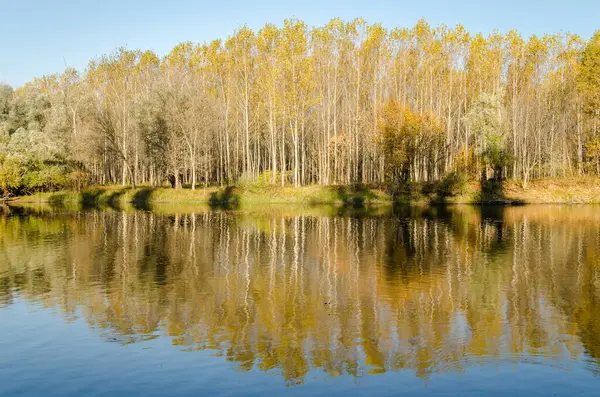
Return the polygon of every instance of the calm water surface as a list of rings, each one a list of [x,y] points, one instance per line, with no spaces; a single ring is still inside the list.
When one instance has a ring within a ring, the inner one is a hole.
[[[80,211],[4,208],[0,216],[0,396],[253,395],[260,396],[299,395],[473,395],[600,395],[600,206],[527,206],[507,208],[452,207],[447,208],[380,210],[375,213],[345,214],[316,209],[292,211],[266,210],[258,212]]]

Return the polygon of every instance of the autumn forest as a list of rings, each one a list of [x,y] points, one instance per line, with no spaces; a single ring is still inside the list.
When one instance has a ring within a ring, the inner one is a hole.
[[[600,175],[600,30],[588,41],[570,33],[523,37],[517,32],[483,34],[467,32],[463,27],[431,26],[422,19],[414,27],[389,29],[357,19],[347,22],[334,18],[326,26],[310,27],[299,20],[286,20],[281,26],[267,25],[255,32],[243,26],[226,39],[203,44],[181,43],[163,58],[154,53],[122,48],[90,62],[83,72],[68,67],[64,72],[38,78],[16,89],[0,84],[0,195],[7,196],[62,189],[76,189],[93,184],[112,184],[160,186],[169,184],[174,188],[259,182],[272,185],[345,184],[397,185],[439,180],[453,174],[472,179],[514,179],[526,186],[531,179]]]

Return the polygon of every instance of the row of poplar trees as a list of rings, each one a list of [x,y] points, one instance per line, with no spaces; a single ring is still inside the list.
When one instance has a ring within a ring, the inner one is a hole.
[[[473,177],[512,178],[526,182],[533,178],[600,174],[600,31],[589,42],[569,33],[523,38],[518,32],[471,34],[462,27],[430,26],[424,19],[411,28],[390,29],[358,19],[348,22],[333,18],[326,26],[310,28],[300,20],[286,20],[282,26],[266,25],[256,33],[244,26],[227,39],[203,44],[181,43],[162,59],[154,53],[123,49],[90,62],[84,73],[69,68],[62,73],[38,78],[18,89],[0,85],[0,186],[6,191],[40,190],[91,183],[160,185],[170,182],[173,187],[252,182],[292,185],[407,182],[436,180],[453,171]]]

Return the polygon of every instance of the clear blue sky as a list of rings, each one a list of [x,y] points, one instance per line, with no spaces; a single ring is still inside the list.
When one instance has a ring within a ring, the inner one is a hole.
[[[325,24],[331,17],[340,17],[347,20],[360,16],[371,22],[382,22],[386,27],[411,26],[423,16],[433,25],[442,23],[451,26],[461,23],[470,31],[488,33],[496,28],[503,33],[515,27],[525,35],[561,32],[574,32],[588,39],[600,26],[600,0],[453,0],[362,0],[280,0],[250,1],[134,0],[0,0],[0,81],[19,87],[34,77],[61,71],[67,66],[84,69],[90,59],[112,51],[122,45],[135,49],[151,49],[164,56],[175,44],[184,41],[202,42],[226,37],[242,25],[257,29],[268,22],[280,25],[284,19],[292,17],[302,19],[311,26]]]

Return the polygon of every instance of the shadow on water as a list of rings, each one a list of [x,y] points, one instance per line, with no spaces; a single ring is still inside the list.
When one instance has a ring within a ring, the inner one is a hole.
[[[235,187],[231,186],[227,186],[227,187],[219,191],[211,193],[208,202],[209,206],[213,209],[231,210],[238,209],[240,205],[240,199],[239,195],[236,191]]]
[[[138,210],[148,211],[152,210],[151,200],[154,190],[153,188],[142,188],[133,195],[131,202],[134,208]]]
[[[380,208],[369,206],[363,206],[357,207],[351,206],[344,205],[337,207],[332,207],[335,215],[339,217],[364,218],[377,216],[381,214]]]
[[[386,279],[391,282],[398,282],[407,283],[416,275],[434,274],[442,272],[445,252],[445,244],[439,238],[441,230],[448,236],[465,236],[463,230],[465,222],[462,216],[463,211],[473,215],[479,213],[479,207],[469,206],[460,207],[444,204],[420,206],[398,203],[392,207],[392,211],[389,217],[383,220],[386,232],[383,238],[384,256],[381,263]]]
[[[438,264],[442,262],[444,246],[437,236],[437,232],[423,232],[427,230],[444,230],[458,241],[468,241],[474,239],[474,231],[478,230],[487,241],[478,248],[487,255],[495,256],[507,252],[510,236],[509,231],[510,225],[505,220],[506,212],[509,208],[505,205],[463,205],[441,204],[422,206],[415,206],[403,204],[393,205],[390,220],[386,226],[388,232],[386,236],[385,249],[386,255],[382,265],[389,280],[407,279],[414,274],[420,274],[426,271],[435,272],[440,270]],[[416,234],[415,230],[422,230]],[[477,225],[477,229],[472,228]]]
[[[397,219],[422,219],[439,222],[451,223],[454,212],[452,210],[453,206],[446,204],[439,204],[423,206],[416,206],[408,204],[398,203],[392,207],[392,216]]]

